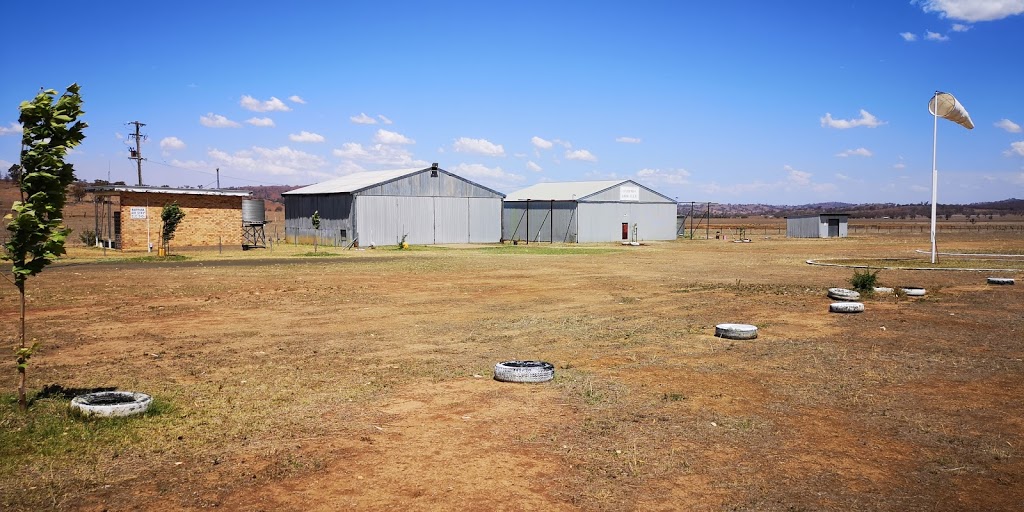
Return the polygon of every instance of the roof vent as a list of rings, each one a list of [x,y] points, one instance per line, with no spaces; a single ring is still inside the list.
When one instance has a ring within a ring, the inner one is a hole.
[[[431,168],[431,170],[438,170],[438,163],[432,163]]]

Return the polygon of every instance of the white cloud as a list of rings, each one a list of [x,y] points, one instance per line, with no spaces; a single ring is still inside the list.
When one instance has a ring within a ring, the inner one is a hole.
[[[387,117],[381,114],[380,113],[377,117],[379,118],[382,124],[389,125],[393,124],[393,121],[391,120]]]
[[[231,128],[240,127],[240,124],[223,116],[211,113],[204,116],[200,116],[200,123],[204,126],[214,128]]]
[[[893,165],[894,170],[895,169],[903,169],[907,166],[904,163],[900,162]]]
[[[381,129],[379,129],[375,135],[374,142],[380,144],[402,145],[411,144],[415,144],[415,140],[409,138],[399,133]]]
[[[616,142],[634,144],[638,144],[642,142],[641,138],[629,137],[624,136],[616,138]]]
[[[275,175],[294,175],[308,173],[318,170],[326,164],[325,160],[319,156],[282,146],[278,148],[253,147],[249,150],[245,150],[229,153],[214,148],[207,153],[216,163],[225,168],[264,173]]]
[[[925,39],[933,41],[948,41],[950,38],[944,34],[928,31],[926,31]]]
[[[917,40],[917,35],[913,33],[909,32],[904,32],[899,34],[904,40],[908,42],[912,42]]]
[[[258,112],[279,111],[289,111],[292,109],[289,107],[276,97],[272,97],[268,100],[262,102],[248,95],[243,95],[240,101],[240,105],[247,110]]]
[[[9,127],[0,126],[0,136],[8,135],[23,134],[23,128],[21,124],[17,122],[11,122]]]
[[[581,149],[577,150],[566,151],[565,156],[566,159],[571,160],[585,161],[596,162],[598,158],[587,150]]]
[[[1024,0],[919,0],[918,2],[925,12],[936,12],[942,17],[970,22],[987,21],[993,21],[1024,13]]]
[[[1024,156],[1024,141],[1018,141],[1011,143],[1011,149],[1005,151],[1004,154],[1007,156],[1014,156],[1012,155]]]
[[[531,138],[531,143],[536,147],[540,149],[549,149],[553,147],[553,143],[552,142],[536,136]]]
[[[493,143],[485,139],[474,139],[465,137],[461,137],[453,142],[453,149],[457,152],[471,153],[492,156],[506,156],[502,145]]]
[[[275,125],[274,120],[268,117],[258,118],[254,117],[247,120],[246,123],[247,123],[253,126],[262,127],[274,127]]]
[[[869,149],[863,148],[849,149],[837,154],[836,156],[844,158],[851,156],[859,156],[870,157],[874,155]]]
[[[364,113],[361,113],[357,116],[351,116],[350,119],[352,123],[359,124],[376,124],[377,122],[375,119],[369,116]]]
[[[1012,121],[1004,118],[998,122],[993,125],[1004,130],[1011,133],[1020,133],[1022,130],[1020,126]]]
[[[807,172],[797,170],[788,165],[784,166],[784,168],[787,172],[787,181],[792,184],[802,186],[810,185],[812,174]]]
[[[159,144],[160,148],[165,152],[165,154],[172,150],[180,150],[185,148],[186,144],[181,140],[176,137],[166,137],[161,140]]]
[[[960,24],[953,24],[951,28],[953,32],[965,32],[969,31],[972,27],[968,25]]]
[[[637,178],[651,183],[661,183],[673,185],[679,185],[688,184],[691,173],[683,169],[672,169],[666,170],[645,168],[636,173]]]
[[[306,104],[306,102],[304,99],[297,95],[293,95],[288,98],[291,102],[299,104]]]
[[[843,181],[847,181],[850,179],[849,176],[845,175],[841,173],[836,173],[835,176],[838,179]]]
[[[333,150],[333,156],[356,162],[361,162],[378,166],[396,168],[414,167],[427,165],[426,161],[414,159],[412,155],[406,148],[382,144],[378,144],[367,146],[351,142],[343,144],[342,148]],[[365,170],[360,167],[354,170]]]
[[[289,139],[294,142],[304,142],[317,143],[324,142],[324,137],[320,134],[304,131],[302,131],[298,134],[290,134]]]
[[[523,176],[507,172],[500,167],[488,167],[481,164],[459,164],[450,170],[455,174],[475,180],[495,182],[505,184],[518,183],[526,180]]]
[[[528,161],[525,166],[530,170],[534,172],[542,172],[543,168],[537,164],[532,161]]]
[[[876,117],[865,110],[861,109],[860,112],[861,117],[857,119],[843,120],[845,119],[834,119],[829,112],[820,119],[822,127],[829,127],[839,129],[846,129],[863,126],[864,127],[874,128],[886,123],[882,121],[879,121]]]

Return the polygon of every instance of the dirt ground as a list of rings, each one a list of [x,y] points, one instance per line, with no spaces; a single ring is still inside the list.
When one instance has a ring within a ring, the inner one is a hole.
[[[164,406],[160,414],[131,420],[131,437],[59,453],[29,455],[0,480],[0,508],[12,510],[323,510],[956,510],[1024,510],[1024,286],[988,286],[984,272],[881,271],[880,286],[925,286],[925,298],[868,297],[862,315],[828,314],[827,287],[848,285],[852,269],[808,266],[810,258],[911,257],[928,246],[927,236],[889,236],[826,240],[756,239],[747,244],[708,240],[655,243],[643,246],[469,247],[338,252],[337,258],[302,258],[281,247],[274,252],[196,256],[182,264],[92,263],[97,250],[81,250],[29,282],[29,335],[45,342],[29,369],[31,390],[55,383],[68,388],[114,387],[150,393]],[[510,359],[539,359],[556,364],[556,380],[534,385],[493,381],[493,364]],[[944,252],[1024,252],[1019,233],[943,239]],[[760,328],[757,340],[731,341],[712,336],[717,323],[749,323]],[[0,297],[4,339],[15,339],[17,298],[8,285]],[[3,390],[15,389],[14,367],[0,375]]]

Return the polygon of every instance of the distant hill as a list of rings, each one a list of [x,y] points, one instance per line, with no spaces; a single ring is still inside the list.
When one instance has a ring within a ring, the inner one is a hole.
[[[782,217],[822,213],[847,213],[853,218],[904,218],[930,217],[930,203],[901,204],[893,203],[875,203],[855,204],[839,202],[824,202],[799,205],[737,204],[711,204],[711,216],[734,218],[757,216],[764,217]],[[938,215],[987,216],[1024,215],[1024,199],[1009,198],[1005,200],[964,204],[939,204],[937,208]],[[283,193],[301,187],[286,185],[234,187],[227,190],[247,190],[252,192],[252,199],[265,199],[269,219],[271,211],[277,214],[273,218],[283,220]],[[0,179],[0,211],[8,212],[14,200],[21,198],[16,184],[7,179]],[[69,207],[76,210],[81,208],[83,216],[92,209],[92,196],[83,192],[78,198],[73,197],[76,188],[81,190],[84,183],[73,185],[69,191]],[[695,203],[692,206],[694,216],[704,216],[707,211],[707,203]],[[680,203],[677,208],[678,215],[690,215],[691,203]]]
[[[748,216],[783,217],[822,213],[847,213],[853,218],[915,218],[919,216],[930,217],[931,211],[930,203],[899,204],[895,203],[874,203],[856,204],[836,202],[827,202],[799,205],[733,204],[712,204],[711,209],[711,217],[727,217],[732,218]],[[965,204],[938,204],[936,209],[939,216],[952,215],[974,216],[979,215],[1024,215],[1024,200],[1011,198],[1006,200]],[[706,214],[707,204],[697,203],[693,205],[695,215]],[[690,203],[680,204],[677,210],[680,215],[689,215],[691,210]]]

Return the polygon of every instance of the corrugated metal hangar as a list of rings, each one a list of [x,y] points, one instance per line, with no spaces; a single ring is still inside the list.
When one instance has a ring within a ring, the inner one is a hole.
[[[597,242],[653,240],[676,240],[676,201],[631,180],[542,183],[511,193],[504,199],[502,239],[533,242]]]
[[[441,169],[434,164],[431,168],[360,172],[284,193],[286,238],[290,241],[311,242],[316,236],[324,244],[347,245],[355,241],[360,245],[396,245],[404,239],[411,244],[471,243],[491,243],[501,241],[501,209],[503,194]],[[322,222],[319,231],[313,229],[311,218],[314,212],[318,212]]]

